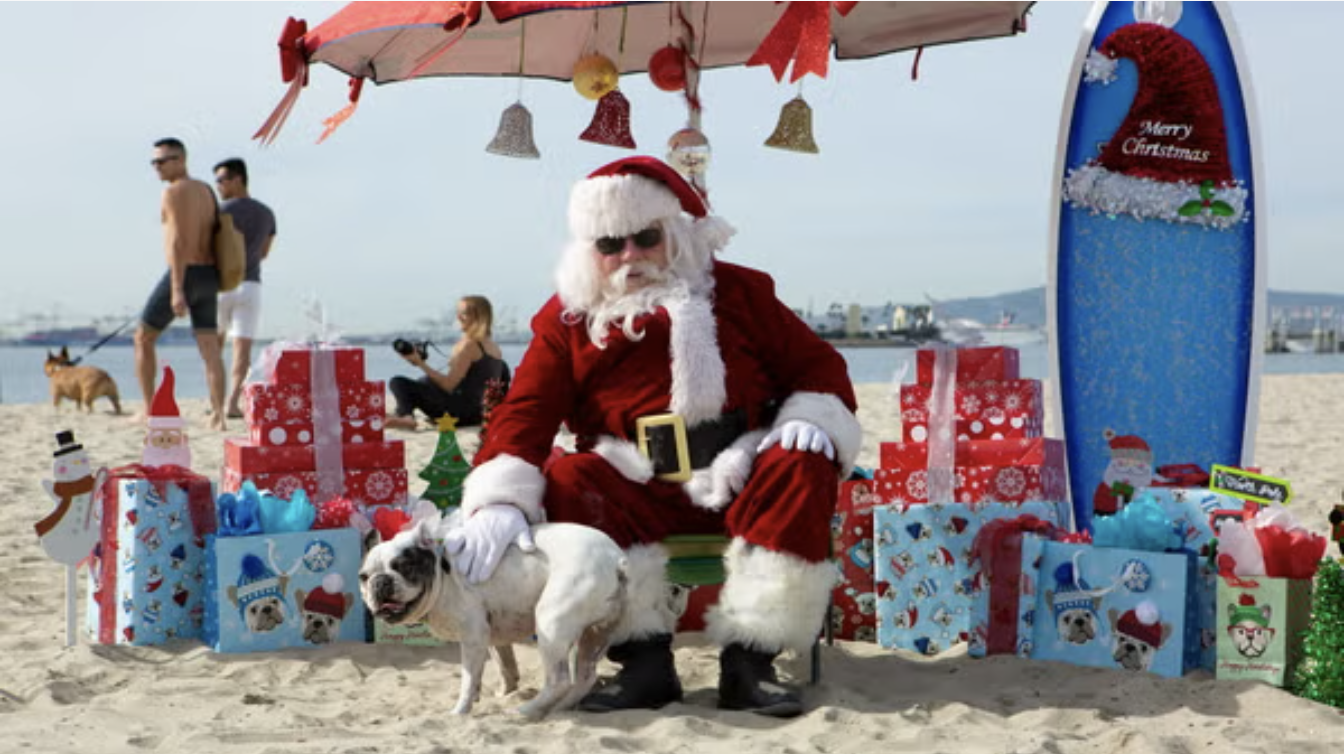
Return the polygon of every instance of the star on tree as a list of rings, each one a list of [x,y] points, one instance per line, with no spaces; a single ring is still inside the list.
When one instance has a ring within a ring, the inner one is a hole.
[[[439,438],[434,454],[427,466],[419,472],[418,476],[429,484],[419,497],[431,501],[442,510],[460,505],[463,481],[471,468],[464,458],[457,440],[455,418],[445,415],[438,420]]]

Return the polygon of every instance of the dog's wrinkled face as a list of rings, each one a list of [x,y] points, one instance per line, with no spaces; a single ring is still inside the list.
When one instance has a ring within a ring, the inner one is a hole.
[[[1092,610],[1085,608],[1073,608],[1060,613],[1057,620],[1057,625],[1059,636],[1070,644],[1081,645],[1086,644],[1094,639],[1097,633],[1097,616]]]
[[[374,546],[367,554],[359,575],[361,596],[369,610],[377,617],[393,625],[406,622],[409,615],[418,615],[423,600],[429,598],[438,570],[449,571],[447,560],[440,558],[434,547],[419,536],[419,530],[399,533],[393,540]]]
[[[1112,658],[1123,669],[1135,671],[1146,671],[1149,667],[1153,655],[1157,649],[1143,641],[1126,635],[1116,633],[1112,646]]]
[[[336,641],[340,633],[341,619],[321,613],[306,610],[303,614],[303,637],[305,641],[314,644],[327,644]]]
[[[1242,656],[1253,659],[1262,656],[1268,648],[1273,638],[1275,630],[1271,628],[1266,628],[1248,620],[1228,627],[1228,631],[1235,647]]]
[[[268,632],[276,629],[283,623],[285,618],[283,601],[278,597],[271,596],[254,600],[244,609],[245,621],[250,631],[258,633]]]

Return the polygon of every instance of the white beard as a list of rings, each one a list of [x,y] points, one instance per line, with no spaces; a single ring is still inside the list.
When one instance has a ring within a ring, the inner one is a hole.
[[[691,295],[690,285],[670,270],[646,264],[624,265],[603,281],[599,301],[587,311],[585,319],[590,339],[600,348],[604,348],[610,327],[619,322],[623,333],[630,340],[637,341],[643,338],[644,333],[633,328],[635,319],[672,303],[687,300]],[[639,272],[648,283],[634,292],[627,292],[627,278],[633,272]]]
[[[142,459],[143,465],[153,467],[169,465],[174,465],[189,469],[191,465],[190,447],[184,442],[173,447],[163,448],[147,445],[143,448]]]

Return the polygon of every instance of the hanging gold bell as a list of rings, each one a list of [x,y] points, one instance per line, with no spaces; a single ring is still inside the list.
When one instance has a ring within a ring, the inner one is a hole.
[[[518,102],[503,110],[497,133],[485,150],[490,153],[508,157],[528,159],[537,159],[541,156],[533,140],[532,116],[525,106]]]
[[[592,122],[579,138],[584,141],[611,146],[634,149],[636,145],[630,129],[630,104],[618,89],[610,92],[599,100]]]
[[[812,110],[800,95],[783,106],[776,129],[765,142],[765,146],[791,151],[815,154],[819,153],[819,149],[814,140],[812,124]]]

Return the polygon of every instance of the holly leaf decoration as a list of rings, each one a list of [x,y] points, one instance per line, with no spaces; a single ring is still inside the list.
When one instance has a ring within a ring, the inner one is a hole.
[[[1198,200],[1192,200],[1182,205],[1178,210],[1178,214],[1183,217],[1191,217],[1199,215],[1202,211],[1204,206],[1202,202]]]
[[[1236,214],[1232,206],[1225,202],[1221,201],[1213,201],[1210,207],[1211,212],[1216,216],[1225,217],[1230,217]]]

